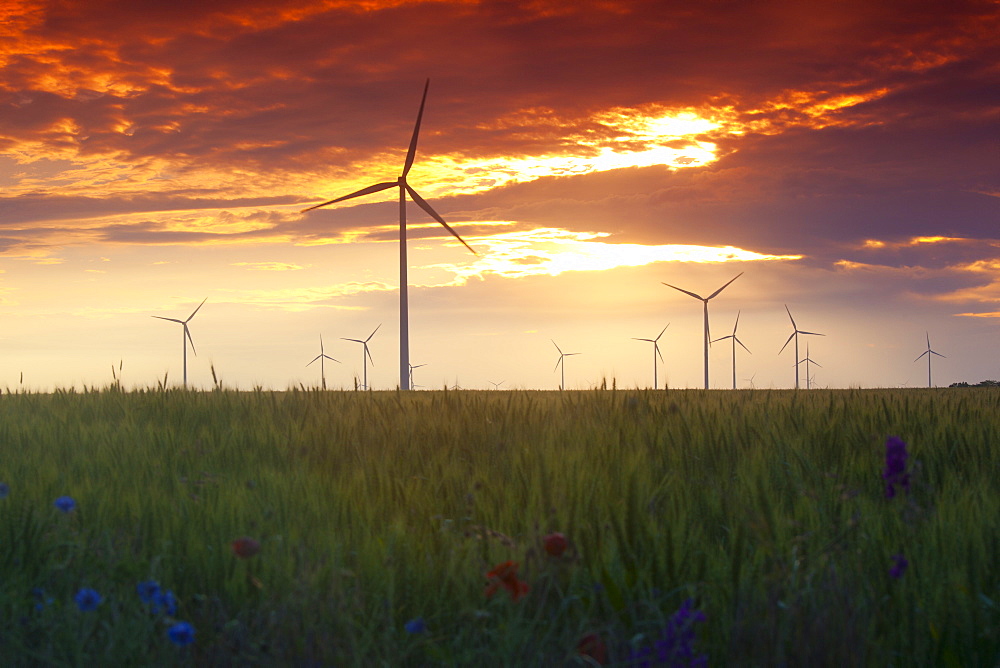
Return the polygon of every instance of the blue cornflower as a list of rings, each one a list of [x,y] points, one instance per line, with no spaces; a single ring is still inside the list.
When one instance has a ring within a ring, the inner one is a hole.
[[[892,556],[894,564],[889,571],[890,576],[896,579],[901,578],[908,566],[908,562],[901,553]]]
[[[173,644],[180,646],[185,646],[194,642],[195,631],[192,625],[187,622],[178,622],[170,627],[167,631],[168,637]]]
[[[143,603],[151,603],[160,590],[159,585],[155,580],[151,580],[138,583],[136,589],[138,595]]]
[[[882,475],[886,485],[885,490],[885,498],[893,498],[896,494],[896,485],[908,493],[910,480],[910,474],[905,470],[908,456],[906,443],[897,437],[893,436],[887,439],[885,445],[886,450],[885,465]]]
[[[0,499],[6,498],[9,494],[9,485],[4,482],[0,482]]]
[[[425,622],[421,616],[407,621],[404,625],[404,629],[411,634],[419,634],[427,631],[427,627]]]
[[[177,601],[172,591],[169,590],[164,592],[157,592],[152,599],[152,603],[151,610],[153,614],[165,614],[172,617],[177,613]]]
[[[89,588],[81,588],[74,597],[74,599],[80,611],[87,612],[95,610],[102,601],[102,598],[96,590]]]
[[[670,619],[660,636],[652,648],[645,646],[632,649],[627,659],[629,665],[644,668],[651,666],[667,666],[671,668],[688,667],[701,667],[707,665],[707,654],[696,654],[693,645],[695,641],[694,623],[706,621],[706,615],[701,611],[694,609],[692,599],[687,599]]]
[[[68,513],[74,510],[76,506],[75,500],[69,496],[60,496],[54,502],[54,506],[64,513]]]

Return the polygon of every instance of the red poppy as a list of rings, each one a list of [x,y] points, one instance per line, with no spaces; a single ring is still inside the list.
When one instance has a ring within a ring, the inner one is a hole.
[[[261,547],[260,543],[255,539],[248,537],[241,537],[231,542],[231,549],[236,556],[242,559],[246,559],[255,555],[260,551]]]
[[[513,601],[517,601],[529,591],[529,585],[517,578],[518,563],[511,561],[507,561],[498,565],[486,574],[489,583],[485,590],[485,596],[491,597],[502,587],[508,591]]]
[[[556,532],[546,535],[543,539],[543,545],[546,552],[553,557],[559,557],[564,553],[568,546],[568,541],[563,533]]]
[[[577,650],[578,654],[592,658],[600,665],[602,665],[607,662],[607,647],[602,638],[596,633],[591,632],[582,636],[577,646]]]

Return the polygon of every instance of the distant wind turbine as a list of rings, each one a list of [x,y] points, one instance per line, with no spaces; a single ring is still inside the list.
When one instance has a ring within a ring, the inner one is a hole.
[[[806,357],[799,363],[805,363],[806,367],[805,372],[806,373],[807,389],[811,389],[811,385],[810,364],[813,364],[822,368],[822,365],[812,360],[809,355],[809,345],[807,341]]]
[[[739,318],[741,311],[739,311],[734,325],[733,333],[729,335],[713,340],[712,343],[728,339],[732,339],[732,356],[733,378],[733,390],[737,389],[736,370],[736,345],[737,343],[749,353],[752,354],[746,346],[738,338],[736,334],[737,331]]]
[[[564,353],[552,339],[554,345],[560,353],[559,359],[557,362],[553,371],[561,367],[561,379],[560,390],[564,390],[565,384],[565,373],[564,358],[568,356],[578,355],[581,353]]]
[[[410,364],[409,367],[409,375],[408,373],[409,381],[409,385],[410,389],[417,387],[414,383],[413,378],[413,370],[427,365],[426,363],[422,364],[414,365]]]
[[[779,351],[779,355],[793,338],[795,342],[795,389],[799,389],[799,357],[798,334],[825,336],[825,334],[810,332],[799,330],[786,304],[785,307],[791,321],[793,328],[793,332]]]
[[[669,326],[669,322],[655,339],[631,337],[635,340],[649,342],[653,343],[653,351],[654,383],[653,388],[658,390],[657,361],[657,356],[659,356],[660,361],[664,361],[658,346],[658,341]]]
[[[493,385],[495,390],[499,390],[500,385],[504,384],[505,382],[504,380],[498,381],[500,382],[488,381],[488,382]]]
[[[429,86],[429,78],[426,84],[401,175],[394,181],[378,183],[349,194],[303,209],[302,213],[357,197],[375,193],[395,187],[399,187],[399,238],[400,260],[400,388],[404,390],[409,389],[409,362],[407,252],[406,237],[406,194],[422,209],[439,223],[471,252],[477,254],[407,182],[407,176],[414,162],[422,116]]]
[[[319,359],[321,366],[321,385],[323,390],[327,389],[325,378],[325,360],[328,359],[335,362],[340,363],[339,361],[325,354],[322,336],[320,334],[320,354],[317,356],[306,365],[307,367]]]
[[[188,328],[188,324],[193,318],[198,311],[207,300],[207,296],[191,314],[187,319],[182,320],[160,316],[150,316],[152,317],[178,323],[182,325],[183,374],[183,382],[185,388],[187,385],[187,344],[189,341],[193,352],[196,356],[196,350]]]
[[[945,358],[946,356],[932,350],[929,340],[929,333],[926,333],[927,349],[913,361],[917,361],[922,357],[927,356],[928,372],[928,388],[932,387],[931,364],[931,359],[933,355],[936,355]]]
[[[346,340],[361,343],[363,346],[363,389],[368,390],[369,388],[367,382],[367,363],[370,359],[373,366],[374,364],[368,347],[368,343],[381,326],[381,322],[365,340],[342,337],[342,340]]]
[[[709,348],[711,341],[710,334],[708,308],[708,302],[719,294],[734,281],[741,276],[744,272],[740,273],[706,298],[697,294],[667,283],[662,283],[703,302],[704,306],[704,385],[705,389],[709,389]]]

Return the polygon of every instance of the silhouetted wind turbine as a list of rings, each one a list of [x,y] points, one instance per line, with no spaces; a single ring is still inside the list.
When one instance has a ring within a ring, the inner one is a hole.
[[[323,390],[326,390],[325,373],[325,360],[328,359],[335,362],[340,363],[339,361],[325,354],[322,335],[320,335],[320,344],[321,351],[319,355],[312,360],[306,365],[307,367],[316,361],[319,360],[321,364],[321,385]]]
[[[495,390],[499,390],[500,385],[501,385],[506,381],[502,380],[498,382],[491,381],[487,381],[493,385]]]
[[[187,344],[189,341],[193,352],[196,356],[196,350],[188,328],[188,324],[208,298],[205,298],[191,314],[187,319],[182,320],[160,316],[150,316],[153,317],[179,323],[183,326],[182,337],[183,363],[183,382],[185,388],[187,384]]]
[[[653,343],[654,381],[653,389],[658,389],[657,362],[657,356],[659,356],[660,361],[664,361],[658,346],[658,341],[669,326],[669,322],[655,339],[631,337],[635,340],[649,342]]]
[[[929,333],[926,333],[927,349],[913,361],[917,361],[922,357],[927,356],[928,372],[928,388],[932,387],[931,368],[931,356],[936,355],[944,358],[945,356],[937,352],[932,350],[929,340]]]
[[[822,365],[812,360],[809,355],[809,346],[807,341],[806,357],[799,363],[805,363],[806,369],[807,390],[812,388],[811,387],[810,364],[814,364],[822,368]]]
[[[311,210],[357,197],[375,193],[395,187],[399,188],[400,292],[400,389],[408,389],[409,373],[408,298],[406,228],[406,199],[407,193],[412,200],[457,239],[472,253],[477,254],[407,182],[407,176],[414,162],[419,132],[429,85],[429,78],[426,84],[401,175],[395,181],[378,183],[355,192],[302,210],[303,213]]]
[[[576,355],[581,353],[564,353],[552,339],[554,345],[560,353],[560,357],[555,366],[554,371],[561,367],[561,379],[560,390],[564,390],[565,382],[565,376],[564,357]]]
[[[370,360],[374,366],[368,346],[368,343],[381,326],[381,322],[365,340],[342,337],[342,340],[346,340],[361,343],[363,346],[363,389],[368,390],[367,377],[367,362]]]
[[[732,334],[713,340],[712,343],[727,339],[732,339],[732,355],[733,377],[733,390],[737,389],[736,370],[736,345],[737,343],[749,353],[752,354],[746,346],[738,338],[736,334],[737,331],[739,318],[741,311],[739,311],[734,325],[734,329]]]
[[[795,389],[799,389],[799,368],[798,370],[799,361],[798,334],[809,335],[814,335],[825,336],[825,334],[816,333],[799,330],[786,304],[785,307],[791,321],[793,328],[793,332],[779,351],[779,355],[792,340],[794,337],[795,343]]]
[[[704,383],[705,389],[709,389],[709,348],[711,341],[710,334],[708,310],[708,302],[719,294],[734,281],[741,276],[743,272],[742,272],[707,297],[702,297],[697,294],[667,283],[663,284],[695,298],[703,302],[704,306]]]
[[[409,386],[411,390],[416,386],[413,381],[413,369],[428,365],[426,363],[424,364],[412,365],[411,363],[409,366]]]

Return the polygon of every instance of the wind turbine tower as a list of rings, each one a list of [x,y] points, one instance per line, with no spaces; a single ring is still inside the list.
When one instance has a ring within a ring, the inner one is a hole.
[[[378,183],[349,194],[303,209],[302,213],[350,199],[398,187],[399,191],[400,313],[400,338],[399,383],[401,390],[409,389],[408,283],[407,274],[408,269],[406,235],[406,199],[407,195],[422,209],[440,224],[472,253],[477,254],[408,183],[407,178],[415,157],[419,132],[429,86],[429,78],[426,83],[401,175],[394,181]]]
[[[811,383],[810,364],[813,364],[822,368],[822,365],[812,360],[809,355],[809,345],[807,341],[806,357],[799,363],[805,363],[806,367],[805,370],[806,374],[807,390],[811,389]]]
[[[320,354],[310,361],[306,366],[307,367],[316,361],[320,361],[321,367],[321,386],[323,390],[327,389],[325,378],[325,360],[328,359],[335,362],[340,363],[339,361],[325,354],[322,336],[320,334]]]
[[[189,341],[193,352],[196,356],[196,350],[189,329],[188,324],[207,300],[207,296],[191,314],[187,319],[182,320],[160,316],[150,316],[152,317],[178,323],[182,325],[183,375],[183,384],[186,389],[187,383],[187,345]]]
[[[799,334],[806,335],[812,335],[825,336],[825,334],[816,333],[799,330],[786,304],[785,307],[791,321],[793,328],[793,332],[779,351],[779,355],[794,337],[795,344],[794,348],[795,352],[795,389],[799,389],[799,351],[798,338]]]
[[[736,362],[736,347],[737,343],[749,353],[752,354],[746,346],[738,338],[736,333],[737,331],[739,318],[741,311],[738,311],[738,313],[732,334],[713,340],[712,343],[728,339],[732,339],[732,346],[733,390],[737,389]]]
[[[364,340],[341,337],[341,339],[361,343],[363,346],[363,389],[368,390],[369,388],[367,382],[367,362],[370,360],[374,366],[374,364],[369,351],[368,343],[381,326],[381,322],[370,335]]]
[[[917,361],[922,357],[927,356],[928,374],[928,388],[933,387],[932,383],[931,366],[931,359],[934,354],[945,359],[946,356],[932,350],[929,340],[929,333],[926,333],[927,349],[913,361]]]
[[[709,389],[709,348],[711,341],[710,334],[708,308],[708,302],[719,294],[734,281],[741,276],[744,272],[740,273],[706,298],[697,294],[667,283],[662,283],[703,302],[704,308],[704,385],[705,389]]]
[[[631,337],[635,340],[649,342],[653,343],[653,357],[654,379],[653,389],[658,389],[657,362],[657,356],[659,356],[660,361],[664,361],[658,346],[658,342],[667,328],[668,328],[670,323],[668,323],[655,339]]]
[[[564,363],[565,357],[581,354],[579,353],[564,353],[554,341],[555,340],[551,340],[559,352],[559,358],[553,370],[554,371],[561,368],[561,376],[560,391],[564,390],[565,386],[565,368]]]

